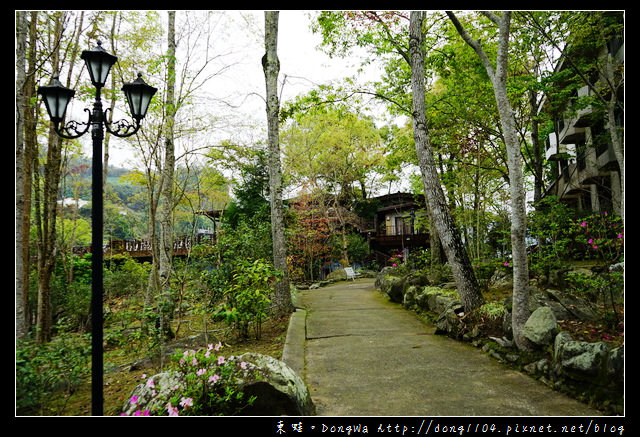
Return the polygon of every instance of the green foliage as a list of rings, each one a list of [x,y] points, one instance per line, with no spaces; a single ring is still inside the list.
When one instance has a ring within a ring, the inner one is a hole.
[[[351,264],[356,263],[365,263],[369,255],[369,245],[365,238],[358,234],[354,233],[348,233],[346,237],[347,248],[346,249]],[[332,247],[332,254],[335,259],[339,259],[342,255],[342,237],[334,234],[330,239]]]
[[[618,312],[618,307],[623,306],[624,288],[624,275],[620,272],[601,272],[597,274],[569,273],[566,278],[570,289],[577,293],[581,294],[593,301],[599,301],[605,309],[604,316],[604,322],[610,327],[616,327],[620,320],[621,315]]]
[[[269,177],[266,151],[260,151],[255,153],[251,162],[240,165],[240,180],[234,188],[234,192],[236,200],[230,203],[223,217],[224,222],[228,224],[232,228],[236,228],[240,222],[250,220],[257,217],[263,219],[269,216],[269,202],[267,199],[269,187]]]
[[[501,302],[488,302],[483,305],[477,309],[478,315],[485,317],[491,320],[498,320],[502,318],[506,312],[505,305]]]
[[[240,336],[245,337],[249,336],[249,326],[253,325],[256,339],[261,337],[261,326],[263,321],[267,316],[267,312],[270,302],[269,297],[271,293],[273,284],[277,277],[282,276],[282,272],[275,269],[271,263],[258,259],[252,262],[246,260],[238,261],[233,270],[232,280],[224,294],[224,301],[220,306],[217,315],[235,328]]]
[[[498,261],[494,260],[489,261],[479,261],[475,262],[473,266],[477,281],[480,287],[485,291],[487,290],[490,284],[491,279],[496,271],[498,267]]]
[[[134,260],[127,255],[115,255],[110,260],[105,270],[103,282],[105,295],[111,298],[130,296],[143,292],[146,288],[151,267],[149,263],[141,263]]]
[[[247,259],[251,260],[260,259],[272,259],[272,244],[270,219],[265,215],[261,215],[255,217],[242,219],[234,226],[225,223],[217,235],[217,242],[216,247],[221,258],[220,261],[224,264],[233,265],[238,259]]]
[[[87,332],[89,325],[89,312],[91,297],[91,285],[81,281],[74,281],[66,287],[66,291],[61,297],[59,304],[61,311],[56,321],[56,328],[58,332]]]
[[[56,414],[62,414],[64,410],[68,399],[85,380],[89,373],[90,349],[90,336],[73,334],[59,334],[50,342],[43,344],[28,342],[18,343],[16,349],[16,411],[21,414],[28,414],[39,409],[46,402],[49,408],[53,407],[57,409]],[[51,402],[55,396],[57,402]]]
[[[529,258],[531,274],[546,276],[550,271],[564,266],[571,257],[573,239],[571,233],[575,212],[565,205],[561,203],[553,195],[544,198],[528,216],[528,224],[530,235],[537,243]]]

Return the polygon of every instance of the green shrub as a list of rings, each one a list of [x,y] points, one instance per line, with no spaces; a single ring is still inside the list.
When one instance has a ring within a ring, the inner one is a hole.
[[[479,285],[482,289],[486,291],[490,284],[491,279],[496,271],[498,266],[496,261],[478,261],[474,263],[474,271]]]
[[[146,288],[151,267],[149,263],[141,263],[134,260],[127,255],[117,255],[112,258],[109,264],[109,268],[105,269],[103,282],[104,286],[104,291],[107,296],[112,298],[116,297],[131,296],[137,293],[143,292]]]
[[[478,314],[491,320],[497,320],[502,318],[506,312],[506,310],[503,303],[499,302],[488,302],[483,305],[477,309]]]
[[[16,411],[20,414],[28,414],[42,408],[45,404],[50,407],[55,407],[57,414],[62,414],[69,398],[84,381],[90,372],[89,365],[91,352],[90,335],[62,334],[55,337],[51,342],[40,344],[29,342],[20,342],[16,348]],[[57,403],[50,402],[55,396]]]
[[[603,317],[603,322],[610,327],[615,327],[621,320],[621,316],[618,312],[620,307],[623,307],[624,287],[624,276],[622,272],[602,272],[597,274],[569,273],[566,278],[570,289],[576,293],[580,294],[592,301],[600,302],[604,308]]]
[[[225,292],[225,298],[223,304],[219,306],[218,316],[234,327],[240,336],[245,337],[249,336],[249,326],[253,325],[256,338],[261,338],[261,326],[267,315],[273,283],[282,273],[273,267],[271,263],[258,259],[252,262],[248,261],[241,261],[235,266],[231,284]]]

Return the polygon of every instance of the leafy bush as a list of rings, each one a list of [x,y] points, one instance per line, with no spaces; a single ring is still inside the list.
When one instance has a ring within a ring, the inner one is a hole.
[[[478,283],[483,290],[487,290],[490,284],[490,282],[497,268],[497,261],[478,261],[474,263],[474,270]]]
[[[270,302],[269,296],[272,290],[272,284],[282,273],[273,267],[271,263],[258,259],[252,262],[248,261],[241,261],[235,266],[231,284],[225,292],[225,299],[218,312],[218,316],[234,327],[240,336],[247,337],[249,333],[249,325],[253,324],[256,338],[261,338],[261,323],[267,316],[267,312]]]
[[[109,266],[105,271],[103,281],[105,294],[109,297],[115,297],[130,296],[144,291],[147,285],[151,266],[148,262],[142,263],[133,260],[129,255],[114,255]]]
[[[622,219],[606,212],[602,213],[595,213],[581,218],[575,216],[575,212],[552,196],[543,200],[536,210],[528,215],[529,236],[536,239],[537,243],[530,252],[531,273],[547,276],[551,270],[560,269],[566,265],[569,260],[584,259],[599,261],[606,266],[622,260],[624,248],[624,231]]]
[[[68,399],[84,381],[89,374],[90,348],[90,336],[86,335],[66,334],[60,334],[50,342],[43,344],[38,344],[30,342],[20,342],[16,348],[16,412],[27,414],[42,407],[45,403],[49,406],[56,406],[58,415],[63,412]],[[59,402],[57,404],[48,401],[53,400],[54,394]]]
[[[550,196],[544,198],[528,216],[527,221],[529,229],[529,237],[536,239],[536,244],[531,248],[529,256],[530,270],[533,275],[540,276],[548,276],[551,271],[563,267],[572,258],[573,240],[572,232],[574,220],[574,211],[558,201],[556,197]]]
[[[592,301],[599,301],[604,309],[603,321],[610,327],[615,327],[620,321],[620,316],[618,313],[618,307],[623,307],[624,285],[624,277],[622,272],[602,272],[598,274],[569,273],[566,278],[570,289],[577,293],[581,294]]]

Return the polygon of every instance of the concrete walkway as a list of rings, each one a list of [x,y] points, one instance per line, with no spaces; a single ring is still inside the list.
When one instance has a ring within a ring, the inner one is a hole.
[[[292,316],[282,359],[306,381],[317,410],[317,415],[326,416],[595,416],[600,412],[553,390],[523,374],[509,369],[471,346],[446,337],[433,335],[434,327],[420,320],[417,315],[391,302],[375,288],[373,279],[359,279],[354,281],[340,282],[321,289],[300,291],[296,303],[299,309]]]

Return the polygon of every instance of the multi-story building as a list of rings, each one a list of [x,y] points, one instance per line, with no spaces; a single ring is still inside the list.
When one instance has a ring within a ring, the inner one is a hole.
[[[579,106],[577,102],[586,102],[585,98],[593,95],[593,89],[585,84],[575,92],[561,116],[555,122],[555,131],[548,136],[546,143],[546,160],[556,162],[552,167],[554,172],[552,176],[553,181],[546,191],[544,195],[555,195],[562,202],[579,211],[586,212],[611,212],[621,216],[622,195],[621,174],[619,162],[616,157],[607,125],[606,111],[595,105]],[[624,64],[624,41],[621,35],[617,35],[608,41],[607,45],[591,55],[605,62],[607,58],[612,60],[615,71],[621,74]],[[589,77],[605,98],[611,98],[610,89],[617,89],[616,96],[619,102],[624,102],[624,87],[612,87],[606,82],[604,77],[596,71]],[[615,114],[616,125],[620,127],[624,126],[624,110],[618,109]],[[558,69],[569,68],[563,63]],[[623,139],[623,131],[619,135]]]
[[[420,214],[420,209],[424,207],[416,202],[414,194],[397,192],[399,193],[385,195],[374,198],[378,205],[373,221],[369,225],[369,229],[365,231],[368,239],[372,257],[381,265],[385,265],[391,255],[401,253],[406,257],[411,252],[418,249],[430,247],[429,233],[416,227],[416,214]]]

